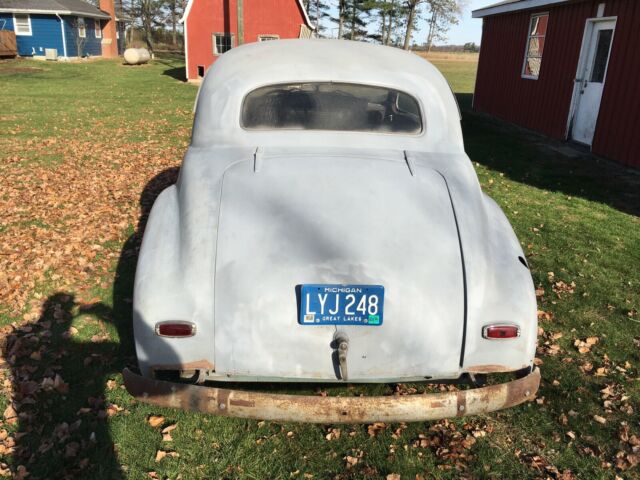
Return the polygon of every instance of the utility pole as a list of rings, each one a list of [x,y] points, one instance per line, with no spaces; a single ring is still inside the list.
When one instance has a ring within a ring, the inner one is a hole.
[[[244,11],[243,4],[243,0],[236,0],[237,8],[237,25],[238,47],[244,43],[244,17],[243,13]]]

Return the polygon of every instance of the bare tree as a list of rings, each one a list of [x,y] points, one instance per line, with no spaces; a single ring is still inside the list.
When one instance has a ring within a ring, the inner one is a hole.
[[[165,4],[168,11],[167,22],[171,28],[172,36],[172,43],[173,47],[176,47],[178,43],[177,38],[177,29],[180,17],[184,11],[183,6],[183,0],[166,0]]]
[[[458,23],[461,14],[466,5],[466,0],[425,0],[429,6],[428,31],[426,43],[427,52],[430,52],[434,42],[446,40],[446,34],[451,26]]]
[[[411,37],[415,26],[416,18],[417,11],[420,4],[423,3],[423,0],[407,0],[406,4],[407,14],[406,28],[403,49],[407,51],[410,47]]]
[[[86,42],[86,22],[84,18],[78,17],[74,17],[70,20],[70,24],[74,33],[74,37],[76,49],[76,54],[78,58],[84,58],[84,49]]]
[[[341,39],[343,36],[344,23],[344,19],[346,12],[346,0],[339,0],[338,11],[338,39]]]

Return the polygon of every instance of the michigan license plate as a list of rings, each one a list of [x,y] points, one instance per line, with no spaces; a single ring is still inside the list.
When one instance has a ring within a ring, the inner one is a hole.
[[[299,323],[303,325],[351,325],[378,326],[383,324],[384,287],[379,285],[346,285],[306,284],[301,286],[301,290]]]

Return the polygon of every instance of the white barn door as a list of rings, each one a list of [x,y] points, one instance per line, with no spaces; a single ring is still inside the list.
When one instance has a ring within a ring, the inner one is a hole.
[[[573,140],[590,146],[593,141],[604,87],[616,22],[615,20],[588,20],[579,64],[575,95],[576,101],[574,112],[571,134]]]

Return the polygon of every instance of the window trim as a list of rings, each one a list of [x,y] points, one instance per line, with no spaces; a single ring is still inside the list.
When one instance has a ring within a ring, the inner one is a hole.
[[[76,29],[77,27],[77,33],[79,38],[86,38],[86,23],[84,17],[77,17],[77,24]],[[81,28],[82,25],[82,30]]]
[[[528,57],[530,40],[535,37],[539,38],[541,37],[546,40],[547,33],[549,25],[549,21],[550,17],[548,10],[547,12],[541,12],[535,13],[530,16],[530,20],[528,26],[525,48],[524,57],[521,72],[521,78],[525,79],[534,80],[538,80],[540,76],[529,75],[525,74]],[[547,28],[544,35],[532,35],[531,30],[532,24],[535,18],[544,17],[545,15],[547,18]],[[540,58],[540,71],[544,54],[544,50]]]
[[[18,14],[14,13],[13,16],[13,21],[14,31],[17,37],[18,36],[32,36],[33,34],[31,18],[30,14]],[[29,32],[27,33],[22,33],[18,32],[16,20],[16,14],[20,17],[27,17]]]
[[[280,36],[276,34],[262,34],[258,35],[258,42],[266,41],[279,40],[280,40]]]
[[[215,56],[219,56],[225,53],[227,52],[218,53],[216,38],[218,36],[230,36],[231,38],[231,44],[230,49],[236,48],[235,47],[235,34],[231,32],[213,32],[212,35],[212,44],[213,55]]]
[[[95,38],[102,38],[102,34],[101,21],[100,19],[94,19],[94,34]]]

